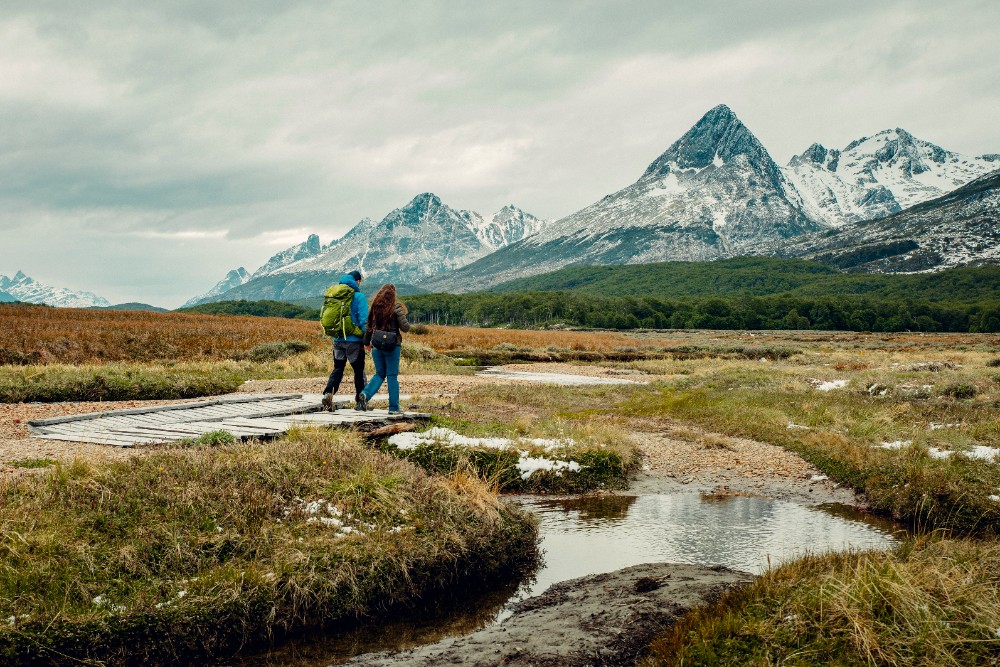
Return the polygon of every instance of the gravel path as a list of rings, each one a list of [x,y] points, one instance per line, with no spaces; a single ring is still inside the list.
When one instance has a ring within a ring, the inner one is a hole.
[[[684,426],[663,432],[639,432],[631,435],[645,456],[643,471],[630,490],[636,493],[655,493],[696,489],[702,493],[752,495],[784,500],[859,505],[859,500],[852,490],[842,487],[831,481],[817,469],[797,455],[781,447],[757,441],[714,434]]]

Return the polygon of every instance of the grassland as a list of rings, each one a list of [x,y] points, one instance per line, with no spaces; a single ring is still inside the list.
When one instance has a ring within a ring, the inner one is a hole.
[[[18,305],[0,307],[0,403],[177,399],[230,393],[246,380],[323,376],[330,371],[330,339],[323,337],[318,323],[296,319],[47,308],[38,306]],[[413,340],[404,349],[404,369],[415,365],[440,371],[454,371],[455,363],[440,357],[431,349]]]
[[[934,539],[922,538],[888,554],[819,555],[782,566],[688,621],[659,644],[648,665],[816,664],[820,655],[834,655],[844,665],[988,664],[1000,651],[997,613],[1000,465],[982,458],[1000,445],[1000,336],[983,334],[866,334],[815,332],[660,332],[624,333],[492,330],[431,326],[426,334],[407,336],[403,373],[468,373],[460,364],[488,361],[548,360],[600,365],[622,372],[649,374],[655,382],[625,387],[529,388],[501,385],[469,389],[433,405],[436,424],[472,436],[571,438],[596,456],[591,479],[548,478],[536,488],[512,473],[514,462],[494,453],[429,448],[412,455],[414,461],[439,474],[436,483],[476,484],[472,504],[489,508],[492,489],[576,491],[586,488],[620,486],[636,465],[634,444],[623,435],[641,429],[735,436],[777,444],[800,454],[837,482],[862,492],[872,510],[906,521]],[[237,343],[177,346],[171,359],[127,358],[117,363],[158,376],[200,367],[207,377],[315,377],[329,371],[329,345],[317,338],[309,349],[271,360],[256,346],[291,341],[313,341],[306,332],[280,329],[280,323],[315,328],[315,322],[202,316],[225,332],[234,320],[247,319],[272,333]],[[37,490],[18,485],[17,497],[31,500],[19,516],[31,516],[41,497],[71,499],[114,486],[92,468],[62,466]],[[43,339],[39,345],[16,348],[23,355],[47,355],[48,363],[3,366],[0,377],[18,377],[9,386],[28,383],[34,373],[68,373],[77,347],[65,345],[65,355]],[[71,611],[90,633],[120,629],[116,608],[93,607],[100,590],[90,584],[75,587]],[[150,618],[147,608],[176,598],[177,582],[189,575],[162,576],[155,591],[135,585],[113,601],[137,618]],[[202,503],[198,485],[182,475],[166,480],[177,497],[166,504]],[[43,560],[56,551],[54,534],[90,534],[91,528],[44,523],[50,540],[29,555]],[[297,443],[269,462],[276,480],[299,468]],[[175,635],[209,643],[195,627],[154,613],[155,619]],[[231,539],[242,550],[293,528],[282,525]],[[315,617],[357,611],[318,595]],[[6,533],[4,558],[30,558],[16,534]],[[222,489],[245,473],[230,462],[213,480]],[[211,526],[196,537],[182,531],[175,543],[215,544]],[[122,542],[112,542],[120,562],[147,569]],[[162,468],[190,469],[187,457],[208,455],[195,446]],[[110,372],[116,367],[99,356],[80,368],[89,373]],[[94,559],[92,551],[81,547],[61,550],[60,558]],[[163,472],[136,463],[122,469],[126,478],[140,470],[151,479]],[[246,590],[272,601],[275,591],[255,580]],[[7,637],[19,637],[24,608],[9,608],[16,620]],[[235,591],[232,578],[198,598]],[[45,580],[54,565],[40,565],[31,584]],[[76,513],[90,522],[95,510],[84,502]],[[231,620],[232,606],[211,611]],[[11,579],[23,568],[11,566],[1,570]],[[54,614],[56,596],[40,606]],[[235,452],[243,445],[228,445],[211,451]],[[244,626],[234,622],[228,627],[238,636]],[[8,601],[34,600],[20,592]],[[5,330],[0,345],[13,350]],[[158,526],[167,519],[142,515]],[[364,497],[382,492],[366,485]],[[86,326],[73,329],[85,338]],[[233,520],[219,522],[225,532]]]
[[[28,365],[53,363],[82,364],[117,362],[141,363],[161,361],[213,361],[226,360],[245,353],[264,342],[305,341],[315,346],[323,343],[322,333],[317,323],[284,318],[226,317],[193,314],[51,308],[26,305],[0,306],[0,364]]]
[[[535,534],[531,520],[499,501],[477,477],[462,472],[431,478],[409,464],[361,446],[355,434],[303,430],[265,447],[255,443],[168,450],[110,465],[62,464],[43,477],[0,482],[0,618],[0,663],[76,664],[97,659],[105,664],[177,664],[231,653],[241,647],[307,628],[381,613],[447,586],[503,577],[533,563]]]

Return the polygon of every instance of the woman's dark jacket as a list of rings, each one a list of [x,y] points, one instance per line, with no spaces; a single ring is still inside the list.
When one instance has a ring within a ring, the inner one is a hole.
[[[372,315],[369,315],[367,326],[364,338],[364,346],[371,346],[372,335],[375,330],[381,330],[402,332],[406,332],[410,330],[410,324],[407,319],[406,314],[401,303],[397,302],[388,323],[383,326],[376,326],[375,319]],[[398,341],[401,346],[402,340],[401,332],[399,333]]]

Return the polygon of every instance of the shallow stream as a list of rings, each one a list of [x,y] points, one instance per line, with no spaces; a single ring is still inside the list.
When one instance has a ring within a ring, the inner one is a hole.
[[[336,664],[362,653],[402,649],[474,631],[490,623],[501,623],[510,615],[509,606],[516,601],[539,594],[554,583],[647,562],[668,562],[724,566],[757,574],[784,561],[812,553],[849,550],[890,549],[896,542],[893,525],[844,507],[810,507],[788,502],[749,497],[718,497],[687,493],[629,496],[605,496],[562,499],[523,496],[510,499],[538,515],[544,563],[531,581],[474,598],[462,599],[435,612],[401,622],[379,624],[378,628],[336,633],[335,637],[307,635],[264,654],[245,658],[243,662],[227,663],[300,667]]]

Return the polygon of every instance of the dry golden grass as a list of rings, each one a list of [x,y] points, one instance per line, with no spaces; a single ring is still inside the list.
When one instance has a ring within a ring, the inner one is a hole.
[[[807,557],[766,573],[744,590],[731,594],[711,608],[692,614],[653,645],[650,656],[639,664],[645,667],[767,665],[809,666],[825,664],[848,665],[936,666],[995,665],[1000,651],[1000,599],[997,595],[997,583],[1000,578],[1000,551],[995,542],[930,540],[906,545],[894,553],[865,553]]]
[[[39,306],[16,305],[0,307],[0,364],[55,363],[97,363],[115,361],[141,362],[159,360],[196,361],[225,359],[249,350],[262,343],[276,341],[301,340],[318,346],[323,340],[319,323],[295,319],[120,311],[50,308]]]

